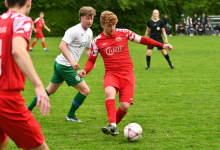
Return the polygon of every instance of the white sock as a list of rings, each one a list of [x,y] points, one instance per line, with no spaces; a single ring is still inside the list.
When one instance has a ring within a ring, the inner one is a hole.
[[[43,49],[46,50],[46,48]]]
[[[116,127],[116,123],[112,123],[110,124]]]

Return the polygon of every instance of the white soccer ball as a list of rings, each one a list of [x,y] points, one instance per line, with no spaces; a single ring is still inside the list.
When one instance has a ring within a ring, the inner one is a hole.
[[[131,123],[127,125],[124,129],[124,136],[130,141],[135,141],[139,140],[142,136],[143,132],[141,126],[139,124],[135,123]]]

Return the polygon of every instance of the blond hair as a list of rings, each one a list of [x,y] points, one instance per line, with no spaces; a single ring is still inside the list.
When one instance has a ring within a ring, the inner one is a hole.
[[[113,25],[117,24],[118,20],[116,15],[112,12],[108,11],[104,11],[103,13],[102,11],[100,18],[100,22],[103,24]]]
[[[96,11],[93,7],[87,6],[82,7],[79,11],[79,20],[81,20],[81,16],[88,16],[86,15],[91,16],[96,16]]]

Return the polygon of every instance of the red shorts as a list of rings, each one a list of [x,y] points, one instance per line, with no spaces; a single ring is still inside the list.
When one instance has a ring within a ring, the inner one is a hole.
[[[42,31],[43,30],[37,30],[37,32],[35,38],[40,39],[44,37]]]
[[[0,126],[0,142],[4,142],[7,136],[8,135],[16,144],[18,148],[29,149],[31,149],[40,146],[44,141],[45,140],[41,131],[40,125],[39,124],[25,105],[24,106],[25,101],[20,93],[20,91],[0,91],[0,121],[1,119]]]
[[[126,74],[121,74],[113,72],[108,72],[105,74],[104,81],[104,89],[109,86],[115,87],[119,93],[119,102],[128,102],[132,104],[133,104],[133,100],[135,85],[135,79],[133,71]]]

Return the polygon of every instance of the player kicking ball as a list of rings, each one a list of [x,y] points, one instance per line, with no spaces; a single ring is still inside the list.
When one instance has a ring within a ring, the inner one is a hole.
[[[165,45],[148,38],[136,35],[135,33],[129,30],[125,29],[119,29],[115,27],[118,21],[117,16],[113,13],[109,11],[104,11],[101,15],[100,19],[102,28],[105,30],[100,34],[93,40],[92,45],[91,52],[89,58],[86,63],[84,70],[78,72],[79,76],[83,78],[92,70],[99,52],[103,59],[105,67],[104,85],[105,99],[105,103],[107,111],[107,114],[110,125],[102,128],[103,133],[108,134],[115,136],[119,133],[117,130],[116,126],[122,119],[128,111],[129,106],[133,104],[133,98],[135,86],[135,80],[132,60],[129,54],[128,44],[128,40],[133,42],[140,43],[145,45],[156,46],[166,49],[173,50],[173,47],[169,44],[165,44]],[[120,106],[116,111],[115,98],[118,91],[119,93],[119,98]]]
[[[45,91],[42,83],[35,70],[32,62],[28,52],[32,29],[33,22],[31,18],[26,16],[29,14],[31,6],[31,0],[5,0],[5,4],[8,9],[8,11],[0,16],[0,122],[0,150],[5,150],[7,147],[9,139],[10,138],[14,141],[18,148],[26,149],[39,150],[49,150],[48,146],[47,146],[39,124],[25,105],[25,101],[22,96],[20,91],[24,89],[25,80],[26,76],[27,76],[35,88],[35,92],[38,98],[37,101],[37,108],[41,102],[41,108],[40,112],[44,115],[49,115],[50,105],[49,99]]]
[[[49,49],[46,49],[45,43],[45,39],[42,32],[42,25],[49,33],[50,31],[50,30],[46,25],[43,18],[44,18],[44,14],[45,13],[41,12],[39,18],[36,18],[34,22],[36,25],[36,30],[33,25],[34,32],[36,33],[36,34],[35,38],[29,50],[29,51],[33,51],[33,48],[37,41],[40,39],[42,40],[42,44],[44,51],[49,51]]]
[[[95,10],[91,7],[82,7],[79,11],[79,15],[80,23],[70,28],[66,31],[64,36],[61,42],[59,47],[61,54],[57,56],[54,65],[54,72],[50,82],[47,88],[45,89],[48,95],[54,94],[65,80],[68,86],[72,86],[79,91],[74,98],[71,104],[71,107],[65,119],[67,121],[71,121],[82,122],[76,117],[75,112],[82,104],[90,92],[89,88],[84,80],[78,76],[77,71],[80,67],[78,62],[85,48],[86,49],[86,53],[89,58],[93,33],[90,28],[93,22],[94,17],[96,14]],[[31,111],[35,107],[37,98],[35,97],[31,103],[27,108]]]

